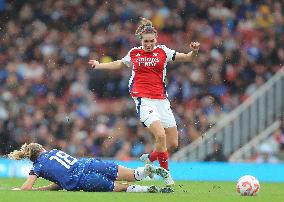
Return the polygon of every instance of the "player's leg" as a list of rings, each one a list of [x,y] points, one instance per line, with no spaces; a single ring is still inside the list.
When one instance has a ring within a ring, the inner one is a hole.
[[[167,137],[166,139],[168,147],[171,150],[176,149],[178,145],[178,136],[177,127],[175,126],[173,127],[165,128],[166,133]],[[154,173],[163,177],[167,186],[172,186],[175,184],[168,170],[168,165],[164,166],[166,165],[162,166],[160,162],[161,167],[164,168],[165,168],[165,170],[161,169]],[[153,156],[155,156],[157,158],[160,152],[154,151],[149,155],[150,154],[143,154],[140,158],[142,161],[144,157],[145,158],[148,158],[150,162],[152,160],[153,162]],[[166,163],[168,164],[167,160]],[[166,156],[167,158],[169,157],[167,156]],[[163,163],[165,163],[165,161],[164,161]],[[165,160],[165,157],[164,159]],[[145,160],[144,161],[145,163]]]
[[[116,192],[124,192],[122,191],[129,192],[142,192],[155,193],[159,192],[164,193],[169,193],[173,192],[173,189],[164,188],[160,188],[156,186],[149,186],[133,185],[129,185],[126,183],[116,182],[118,181],[127,181],[129,182],[142,180],[144,178],[149,175],[149,172],[158,174],[162,177],[164,177],[165,173],[161,172],[161,168],[156,167],[152,165],[149,164],[144,167],[139,167],[135,169],[132,169],[121,166],[118,166],[118,172],[116,181],[114,187],[113,191]]]
[[[80,189],[87,192],[109,192],[113,191],[115,186],[114,182],[115,181],[108,178],[100,173],[92,172],[87,172],[80,180]]]
[[[172,151],[176,149],[178,145],[178,134],[177,130],[176,123],[173,113],[170,106],[170,101],[169,103],[168,99],[164,99],[157,102],[155,105],[157,113],[159,116],[161,121],[160,124],[163,129],[165,133],[166,139],[165,137],[166,143],[166,153],[164,153],[160,158],[159,155],[160,155],[157,150],[153,152],[149,155],[149,160],[152,161],[156,158],[158,159],[163,157],[162,161],[166,161],[168,158],[168,151]],[[160,166],[168,170],[168,166],[166,165],[164,166]]]
[[[148,164],[144,167],[139,167],[135,169],[132,169],[121,166],[118,166],[118,171],[116,180],[119,181],[129,181],[127,182],[139,181],[150,175],[152,175],[156,174],[163,178],[167,186],[171,186],[174,185],[174,182],[171,177],[169,171],[161,167],[157,167],[153,165],[149,164]]]
[[[164,128],[165,130],[166,135],[167,147],[169,152],[173,152],[177,149],[178,145],[178,133],[177,128],[175,125],[174,127]]]
[[[89,161],[89,165],[88,172],[92,173],[92,172],[101,174],[111,180],[116,181],[114,180],[123,181],[129,181],[127,182],[138,181],[150,175],[152,171],[150,165],[145,165],[145,167],[139,167],[135,169],[132,169],[121,166],[116,164],[117,163],[101,160],[96,159],[92,159],[90,160]]]
[[[126,192],[147,193],[157,193],[161,191],[161,189],[159,187],[155,186],[146,186],[138,185],[132,184],[134,185],[128,185],[127,183],[115,182],[115,183],[114,187],[113,192]]]
[[[88,172],[92,173],[92,172],[101,174],[109,179],[114,180],[112,181],[116,180],[118,172],[118,166],[116,163],[109,161],[102,160],[93,158],[91,159],[89,159],[88,162],[89,163]]]
[[[175,119],[172,111],[170,106],[170,102],[166,99],[164,100],[160,101],[160,103],[157,107],[158,113],[160,114],[161,118],[161,122],[163,127],[165,131],[166,137],[167,151],[173,152],[177,147],[178,145],[178,133]],[[163,176],[163,177],[165,180],[166,185],[170,186],[174,185],[174,182],[168,170],[170,169],[167,169],[167,172],[163,172],[165,171],[162,169],[160,171]]]
[[[155,193],[161,190],[153,186],[128,185],[124,183],[115,183],[116,180],[121,181],[136,181],[141,180],[147,176],[150,170],[152,173],[155,167],[152,165],[148,165],[149,168],[145,167],[140,167],[135,169],[131,169],[111,163],[112,162],[99,161],[95,159],[92,159],[92,163],[90,165],[88,170],[87,170],[85,175],[81,178],[80,183],[80,189],[84,191],[91,192],[95,191],[98,192],[108,192],[113,191],[117,192],[121,191],[134,192],[148,192]],[[104,170],[100,169],[95,169],[102,165]]]
[[[161,121],[157,120],[159,121],[154,121],[148,128],[150,132],[154,135],[155,141],[155,149],[149,156],[150,161],[154,161],[157,159],[159,162],[160,166],[168,170],[168,153],[166,145],[166,136],[165,131],[161,123]]]
[[[155,149],[151,154],[147,155],[142,155],[140,159],[146,163],[152,162],[156,160],[158,160],[161,166],[167,169],[168,169],[168,163],[167,161],[168,155],[166,147],[166,136],[165,131],[161,123],[160,116],[157,109],[157,100],[148,99],[144,98],[136,98],[138,99],[134,99],[136,103],[137,113],[140,120],[148,129],[153,135],[155,139]]]
[[[135,169],[132,169],[121,166],[118,166],[118,171],[116,180],[119,181],[126,181],[130,182],[139,181],[143,179],[153,173],[154,166],[148,164],[144,167],[139,167]]]
[[[162,125],[163,126],[165,131],[166,137],[167,143],[166,141],[168,151],[170,152],[174,152],[178,146],[178,134],[177,127],[174,115],[171,109],[170,103],[167,98],[166,100],[162,100],[160,105],[158,107],[157,105],[158,113],[159,113],[161,117],[161,121]]]

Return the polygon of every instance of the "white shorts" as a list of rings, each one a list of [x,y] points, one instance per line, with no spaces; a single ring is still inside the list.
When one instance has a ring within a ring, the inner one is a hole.
[[[170,107],[170,102],[166,99],[159,99],[141,98],[137,98],[135,97],[133,98],[136,104],[136,108],[138,116],[141,122],[148,127],[155,121],[160,120],[164,128],[174,127],[176,126],[176,122],[172,111]]]

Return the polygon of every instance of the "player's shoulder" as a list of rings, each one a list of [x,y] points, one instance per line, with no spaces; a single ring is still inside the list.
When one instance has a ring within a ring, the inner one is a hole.
[[[168,57],[168,54],[171,58],[172,56],[176,51],[172,49],[167,47],[168,46],[161,44],[163,45],[157,45],[157,49],[161,50],[160,51],[160,52],[164,52]]]

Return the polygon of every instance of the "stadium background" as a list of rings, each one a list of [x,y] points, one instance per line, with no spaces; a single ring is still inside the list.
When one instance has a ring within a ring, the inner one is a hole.
[[[122,70],[109,72],[91,69],[87,63],[90,58],[98,59],[102,62],[115,60],[124,56],[130,48],[139,44],[134,34],[140,16],[151,19],[158,31],[158,42],[181,52],[188,52],[189,41],[199,41],[201,45],[199,55],[191,64],[169,64],[168,69],[168,93],[177,122],[180,137],[179,150],[193,142],[252,95],[267,81],[282,68],[284,57],[284,5],[282,1],[264,0],[260,1],[248,0],[216,1],[177,0],[133,1],[127,0],[111,1],[89,0],[54,0],[36,1],[30,0],[22,1],[0,0],[0,35],[0,154],[4,155],[26,142],[37,142],[48,148],[59,148],[72,155],[83,157],[101,157],[119,160],[128,165],[137,166],[138,162],[132,164],[131,160],[135,160],[143,153],[152,151],[153,140],[136,118],[135,106],[128,93],[128,79],[132,70],[126,68]],[[279,128],[275,130],[264,144],[258,145],[255,154],[245,161],[254,161],[260,164],[252,168],[263,167],[262,175],[267,168],[263,161],[262,154],[267,153],[269,163],[278,163],[270,168],[283,173],[283,164],[279,163],[283,160],[284,140],[284,121]],[[12,169],[8,167],[12,162],[2,159],[0,169],[4,174],[0,176],[24,176],[11,171],[19,169],[18,165]],[[246,173],[240,173],[224,180],[236,180],[237,176]],[[271,176],[264,176],[261,180],[272,181]],[[172,170],[182,169],[181,164],[176,164]],[[219,166],[211,176],[218,176]],[[222,150],[218,151],[215,158],[222,156]],[[213,169],[214,164],[202,164]],[[250,171],[246,163],[243,171]],[[230,156],[225,156],[221,161],[226,161]],[[226,173],[230,176],[230,166]]]

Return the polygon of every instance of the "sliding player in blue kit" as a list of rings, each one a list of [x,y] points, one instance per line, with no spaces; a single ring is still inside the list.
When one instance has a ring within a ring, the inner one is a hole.
[[[135,169],[131,169],[118,165],[115,163],[101,160],[94,158],[85,158],[77,159],[67,154],[60,150],[55,149],[47,151],[38,143],[23,144],[20,150],[16,150],[7,155],[12,159],[18,160],[26,158],[29,159],[33,162],[33,166],[25,183],[19,188],[13,190],[40,190],[42,191],[47,190],[52,191],[64,189],[68,191],[73,191],[102,192],[148,192],[152,193],[161,192],[163,193],[174,192],[170,187],[161,188],[153,186],[130,185],[126,183],[122,183],[117,181],[125,181],[130,182],[139,181],[151,174],[156,174],[164,178],[167,177],[168,173],[165,169],[151,165],[147,165],[144,167],[139,167]],[[52,182],[50,185],[36,188],[32,187],[39,176]]]

